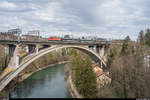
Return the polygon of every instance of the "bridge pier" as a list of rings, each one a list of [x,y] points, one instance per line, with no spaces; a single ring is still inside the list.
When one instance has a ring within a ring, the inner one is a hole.
[[[8,48],[8,63],[9,63],[14,54],[14,53],[16,46],[16,45],[9,44],[8,47],[5,48]]]
[[[33,53],[35,51],[36,45],[30,44],[28,44],[28,49],[29,53]]]
[[[14,52],[15,59],[14,63],[15,61],[15,66],[17,69],[20,63],[19,60],[19,52],[18,48],[19,50],[19,45],[16,45],[15,54]]]
[[[100,52],[101,46],[95,45],[91,45],[93,46],[88,46],[89,48],[99,54]]]
[[[16,44],[8,44],[3,46],[5,46],[5,53],[9,56],[7,58],[7,62],[8,66],[11,66],[13,62],[14,64],[12,65],[17,66],[19,65],[19,56],[18,47],[20,47]]]
[[[26,46],[25,49],[26,52],[29,53],[29,46]]]
[[[104,57],[105,53],[105,46],[103,44],[101,48],[99,48],[99,55],[102,57]]]
[[[97,45],[94,45],[93,47],[93,51],[97,52]]]
[[[17,68],[19,64],[19,45],[9,45],[9,50],[8,59],[9,61],[8,64],[9,69],[10,67]]]
[[[69,54],[70,51],[69,48],[65,48],[66,54]]]
[[[100,46],[97,45],[96,48],[96,53],[98,53],[99,55],[100,50]]]
[[[39,46],[41,46],[37,44],[35,49],[36,55],[39,51]]]
[[[94,47],[95,46],[91,45],[87,47],[94,51]]]

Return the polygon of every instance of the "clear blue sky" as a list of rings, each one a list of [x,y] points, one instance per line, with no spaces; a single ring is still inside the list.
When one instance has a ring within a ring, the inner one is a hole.
[[[24,33],[33,29],[40,29],[44,36],[47,32],[47,36],[52,35],[59,35],[66,34],[69,32],[73,32],[70,34],[77,36],[83,36],[88,34],[89,35],[95,35],[100,37],[109,38],[123,38],[127,35],[128,35],[134,40],[138,37],[138,32],[142,29],[146,30],[145,29],[150,27],[150,0],[0,0],[0,31],[6,31],[11,28],[15,28],[18,27],[22,28],[22,29]]]

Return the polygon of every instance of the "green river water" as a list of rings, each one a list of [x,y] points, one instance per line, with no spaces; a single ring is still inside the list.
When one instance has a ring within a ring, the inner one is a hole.
[[[37,72],[32,75],[21,83],[16,86],[14,90],[10,93],[11,98],[71,98],[71,96],[67,88],[66,82],[65,79],[65,74],[64,69],[66,64],[58,64],[54,66],[52,66]]]

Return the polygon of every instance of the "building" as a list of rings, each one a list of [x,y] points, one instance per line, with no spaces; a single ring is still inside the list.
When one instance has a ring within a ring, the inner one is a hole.
[[[101,76],[103,74],[103,70],[100,68],[99,68],[98,64],[92,64],[93,69],[96,74],[97,77]]]
[[[108,77],[108,75],[107,77],[103,71],[104,70],[100,68],[97,63],[94,63],[92,64],[93,70],[95,73],[97,77],[97,83],[99,84],[98,87],[99,88],[104,87],[102,86],[106,85],[111,82],[111,78]]]
[[[12,29],[8,30],[8,33],[11,34],[18,36],[20,36],[20,35],[22,32],[23,31],[19,28],[15,28],[17,29]]]
[[[103,70],[100,68],[96,66],[95,68],[94,66],[94,72],[95,72],[97,77],[101,76],[103,74]]]

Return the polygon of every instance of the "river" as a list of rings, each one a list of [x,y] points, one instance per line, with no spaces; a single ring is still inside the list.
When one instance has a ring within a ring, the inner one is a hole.
[[[52,66],[42,70],[35,73],[25,80],[19,84],[15,88],[10,94],[11,98],[71,98],[71,96],[67,88],[67,85],[65,79],[65,74],[64,69],[66,64],[56,64],[58,65]]]

